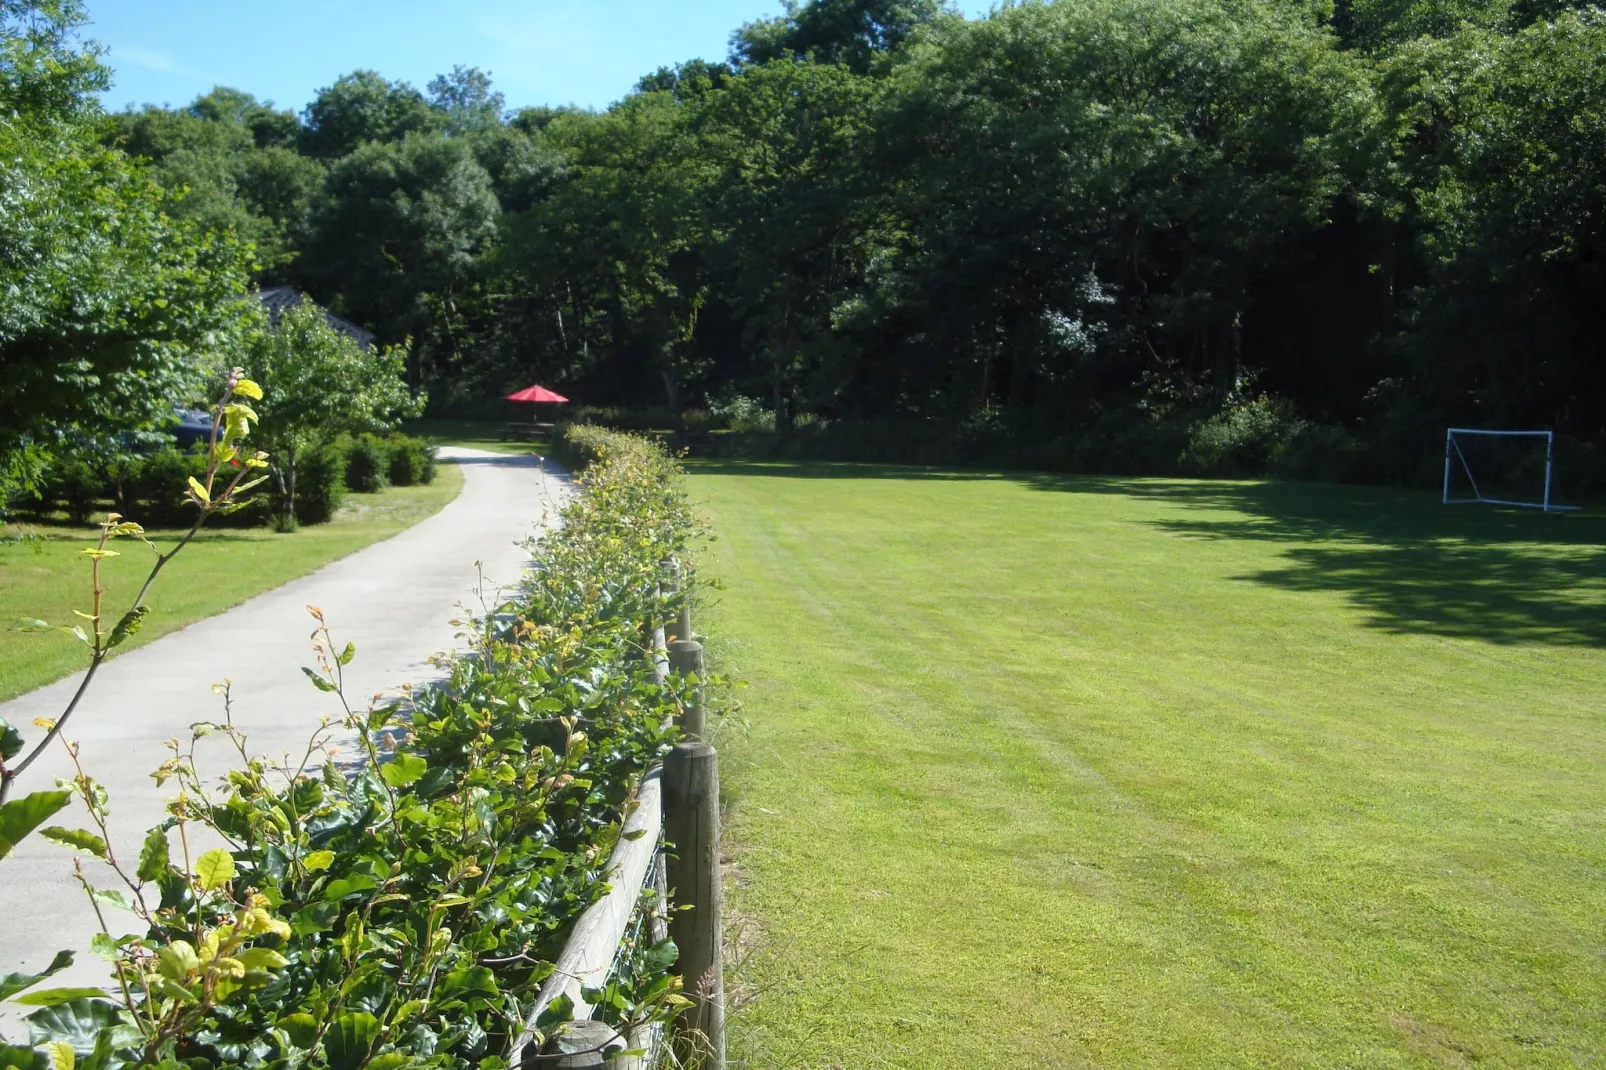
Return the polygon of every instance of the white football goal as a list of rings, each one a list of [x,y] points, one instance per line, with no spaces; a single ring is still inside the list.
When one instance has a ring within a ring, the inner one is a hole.
[[[1444,504],[1481,503],[1556,511],[1579,508],[1556,503],[1554,472],[1554,433],[1546,430],[1505,430],[1448,428],[1446,440],[1443,497]]]

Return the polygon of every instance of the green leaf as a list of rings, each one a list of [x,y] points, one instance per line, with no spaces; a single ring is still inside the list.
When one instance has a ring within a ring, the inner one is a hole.
[[[37,1045],[53,1040],[66,1041],[76,1052],[88,1054],[94,1051],[101,1032],[114,1028],[122,1022],[122,1017],[117,1007],[105,998],[75,1000],[42,1009],[28,1016],[31,1042]]]
[[[210,504],[210,497],[208,491],[194,476],[188,477],[188,485],[196,500],[203,504]]]
[[[330,1070],[358,1070],[367,1059],[381,1032],[380,1025],[376,1017],[366,1012],[343,1014],[334,1021],[324,1038],[325,1053]]]
[[[236,871],[234,861],[228,852],[220,849],[214,849],[201,855],[196,864],[196,875],[203,889],[214,890],[223,886],[234,879]]]
[[[303,672],[320,691],[327,692],[333,692],[337,689],[335,685],[312,669],[307,667],[302,667]]]
[[[679,957],[678,948],[672,939],[665,939],[652,947],[644,957],[644,962],[641,968],[644,973],[655,973],[666,971],[672,967]]]
[[[318,1021],[313,1015],[306,1013],[295,1013],[279,1020],[278,1025],[287,1035],[296,1047],[305,1050],[310,1050],[317,1041]]]
[[[437,998],[462,997],[477,995],[487,997],[495,997],[499,992],[493,972],[489,968],[481,966],[471,966],[452,971],[443,978],[436,992]]]
[[[34,991],[18,997],[13,1002],[24,1005],[46,1007],[77,999],[86,999],[107,998],[107,993],[102,989],[85,987],[71,987]]]
[[[124,614],[114,627],[108,641],[108,649],[115,648],[140,631],[149,612],[149,608],[145,606],[139,606]]]
[[[305,869],[310,872],[315,872],[328,869],[335,859],[335,852],[327,850],[322,850],[309,853],[301,860]]]
[[[57,952],[48,968],[35,974],[12,973],[0,977],[0,1000],[5,1000],[19,992],[23,991],[73,964],[74,956],[72,952],[66,950]]]
[[[263,400],[263,390],[255,381],[241,378],[236,384],[234,391],[237,395],[243,396],[258,401]]]
[[[107,844],[101,837],[86,830],[64,828],[57,825],[40,830],[40,835],[45,838],[64,845],[78,849],[102,859],[107,858]]]
[[[326,901],[332,902],[375,889],[378,883],[374,878],[363,874],[357,874],[350,877],[332,882],[325,888],[323,896]]]
[[[48,1041],[40,1046],[46,1057],[52,1070],[74,1070],[76,1055],[71,1045],[63,1041]]]
[[[23,748],[25,744],[23,738],[19,732],[4,719],[0,717],[0,761],[7,761],[16,756]]]
[[[158,951],[157,958],[158,970],[163,977],[175,982],[183,982],[192,974],[200,969],[200,960],[194,948],[188,941],[176,940]]]
[[[24,837],[68,804],[72,795],[67,791],[34,792],[0,806],[0,858],[6,857]]]
[[[393,760],[381,766],[379,772],[384,782],[394,788],[402,788],[417,782],[428,770],[428,761],[419,756],[402,753],[395,756]]]
[[[338,660],[341,665],[348,665],[354,658],[356,651],[355,644],[349,641],[345,648],[338,656]]]
[[[157,826],[148,833],[141,851],[136,876],[143,881],[155,881],[165,874],[170,864],[169,846],[165,830]]]
[[[399,1070],[413,1061],[413,1056],[402,1052],[391,1052],[375,1057],[367,1063],[366,1070]]]
[[[288,965],[288,960],[278,952],[268,948],[254,947],[237,952],[233,957],[243,963],[248,970],[264,970],[279,969]]]
[[[50,1070],[48,1060],[40,1053],[31,1048],[8,1045],[0,1041],[0,1070]]]
[[[120,909],[135,912],[135,907],[131,900],[122,892],[114,889],[93,889],[90,894],[95,900],[107,903]]]

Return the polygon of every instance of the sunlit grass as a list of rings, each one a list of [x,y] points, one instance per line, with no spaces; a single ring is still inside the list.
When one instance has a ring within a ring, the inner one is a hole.
[[[373,543],[396,534],[440,510],[460,492],[464,476],[456,465],[442,464],[435,482],[426,486],[394,487],[377,494],[352,494],[331,523],[303,527],[294,535],[277,535],[266,529],[205,530],[165,569],[150,601],[151,613],[142,631],[118,652],[124,652],[178,628],[217,613]],[[40,633],[21,632],[12,627],[18,619],[39,618],[54,625],[79,623],[73,611],[90,609],[91,587],[88,560],[79,552],[96,537],[96,529],[25,525],[0,530],[0,538],[25,530],[43,536],[43,543],[0,541],[0,701],[50,682],[83,666],[85,648],[75,639],[60,632]],[[150,570],[151,552],[136,542],[121,539],[115,547],[123,554],[102,566],[107,603],[114,621]],[[153,541],[166,548],[181,532],[152,532]]]
[[[727,586],[702,622],[722,666],[749,682],[741,724],[727,723],[718,741],[730,800],[731,905],[747,964],[736,973],[734,1043],[747,1067],[1370,1067],[1602,1065],[1606,1042],[1606,778],[1606,526],[1597,518],[1444,509],[1418,493],[1319,486],[995,477],[853,466],[708,466],[692,482],[717,522],[708,567]]]

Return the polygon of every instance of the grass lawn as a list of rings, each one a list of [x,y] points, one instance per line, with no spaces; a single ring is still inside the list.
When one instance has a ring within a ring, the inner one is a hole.
[[[702,620],[719,664],[749,682],[740,719],[721,726],[732,860],[730,906],[743,953],[732,1045],[748,1067],[1514,1067],[1606,1067],[1606,525],[1599,517],[1442,508],[1428,494],[1331,486],[1008,476],[884,467],[694,464],[693,490],[716,520],[708,567],[727,587]]]
[[[277,535],[266,529],[204,530],[162,573],[149,600],[152,610],[142,631],[118,651],[126,651],[176,629],[215,614],[403,530],[440,510],[460,492],[464,476],[455,464],[441,464],[435,482],[426,486],[394,487],[377,494],[352,494],[331,523],[305,527],[293,535]],[[61,633],[25,633],[11,628],[18,619],[39,618],[54,624],[78,624],[73,610],[89,610],[91,599],[89,562],[79,551],[92,544],[98,529],[21,526],[46,538],[38,553],[27,544],[0,543],[0,702],[53,681],[84,666],[84,647],[75,639]],[[110,621],[115,622],[148,573],[152,555],[136,541],[118,540],[121,557],[106,561],[102,569]],[[170,545],[183,532],[153,532],[154,542]],[[1,538],[19,529],[0,529]]]

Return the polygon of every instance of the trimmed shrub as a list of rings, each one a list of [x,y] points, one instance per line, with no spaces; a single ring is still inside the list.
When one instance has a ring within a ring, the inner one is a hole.
[[[388,474],[391,483],[396,486],[422,485],[432,483],[436,475],[436,462],[437,446],[423,439],[398,434],[389,440],[390,453]]]
[[[96,470],[86,461],[76,458],[70,458],[56,465],[51,478],[50,496],[60,502],[70,521],[75,524],[86,524],[95,513],[105,490],[104,481]]]
[[[674,461],[638,438],[614,436],[589,443],[597,458],[583,474],[586,491],[565,506],[562,524],[529,544],[533,565],[523,585],[486,617],[465,622],[475,635],[472,655],[451,659],[446,681],[414,693],[415,706],[380,705],[342,720],[358,760],[281,773],[272,759],[248,759],[210,795],[188,749],[162,767],[195,804],[180,813],[219,847],[193,858],[171,852],[165,824],[152,831],[138,853],[141,877],[163,900],[141,912],[143,940],[114,949],[119,999],[88,995],[31,1022],[35,1049],[7,1049],[37,1067],[75,1044],[96,1052],[158,1050],[164,1065],[181,1066],[175,1051],[222,1070],[266,1066],[459,1070],[508,1066],[517,1025],[529,1018],[580,913],[604,894],[615,876],[607,862],[645,775],[680,737],[676,717],[693,695],[685,678],[661,679],[640,638],[640,621],[665,610],[659,587],[666,555],[685,560],[696,526]],[[672,943],[631,940],[627,958],[600,1009],[605,1022],[622,1030],[665,1025],[681,1011]],[[320,692],[340,692],[349,659],[312,607],[321,670],[307,670]],[[334,471],[343,452],[309,452],[306,471]],[[544,1036],[573,1015],[562,1000],[539,1019]],[[126,1009],[134,1006],[150,1032],[139,1033]],[[215,984],[230,966],[243,983]],[[703,587],[688,571],[683,592]],[[192,742],[214,729],[196,724]]]
[[[171,528],[190,525],[194,519],[194,507],[186,504],[185,495],[188,478],[204,474],[204,465],[199,456],[182,454],[176,447],[168,446],[131,464],[125,478],[125,494],[131,505],[131,518],[150,528]]]
[[[298,458],[296,469],[296,497],[295,520],[300,524],[319,524],[331,521],[346,496],[346,453],[337,442],[315,450],[309,450]],[[276,491],[272,496],[275,515],[282,515],[281,499]]]
[[[115,475],[119,482],[124,512],[132,519],[150,528],[187,528],[195,521],[196,509],[186,499],[188,479],[203,479],[206,468],[205,454],[199,449],[187,453],[169,445],[147,456],[133,458],[121,464]],[[251,527],[264,523],[267,484],[245,494],[243,507],[230,513],[214,513],[208,527]],[[231,473],[218,475],[220,480],[233,478]]]
[[[359,493],[378,493],[389,483],[390,454],[388,444],[372,435],[363,435],[344,441],[345,463],[344,482],[348,490]]]

